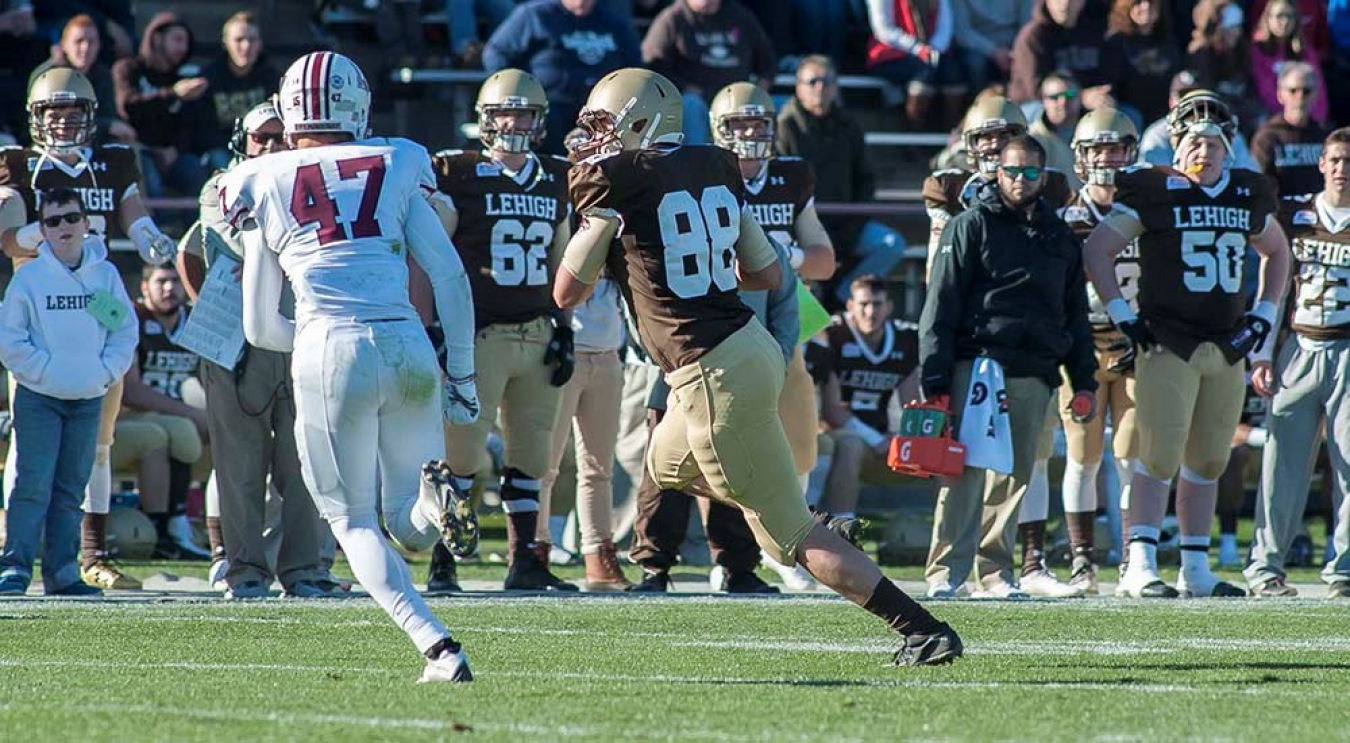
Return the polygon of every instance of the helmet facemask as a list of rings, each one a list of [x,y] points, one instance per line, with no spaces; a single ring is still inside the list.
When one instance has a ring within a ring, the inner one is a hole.
[[[33,143],[53,155],[69,155],[91,144],[96,130],[95,103],[64,92],[57,92],[49,99],[32,103],[29,112],[30,133]],[[70,110],[71,116],[64,120],[48,122],[49,115],[60,116],[60,109]]]
[[[1214,94],[1203,92],[1185,96],[1167,116],[1168,134],[1174,149],[1174,165],[1179,166],[1184,141],[1190,136],[1214,136],[1222,140],[1226,153],[1226,164],[1231,165],[1233,158],[1233,142],[1237,128],[1236,118],[1227,104]]]
[[[761,106],[746,106],[736,113],[719,117],[714,137],[718,145],[735,153],[740,160],[767,160],[773,157],[776,138],[776,119],[763,110]],[[760,122],[760,126],[746,134],[756,122]]]
[[[578,116],[576,124],[579,131],[571,150],[571,159],[576,163],[598,155],[608,155],[622,151],[623,145],[615,125],[615,117],[611,112],[601,109],[583,109]]]
[[[507,97],[496,103],[479,107],[478,116],[480,139],[489,150],[517,154],[530,152],[543,138],[545,129],[545,113],[542,107],[532,104],[525,98]],[[497,118],[501,113],[527,111],[533,113],[533,122],[529,129],[504,131],[498,128]]]
[[[1137,157],[1137,142],[1135,138],[1127,136],[1123,137],[1117,132],[1106,131],[1098,133],[1093,139],[1076,142],[1074,148],[1075,171],[1085,184],[1097,186],[1113,186],[1117,172],[1134,162]],[[1119,147],[1123,152],[1118,164],[1095,165],[1093,156],[1096,150],[1106,147]]]
[[[1002,149],[1011,139],[1025,131],[1023,126],[1000,119],[991,119],[981,125],[966,132],[964,138],[968,158],[982,174],[992,174],[997,170]],[[991,143],[979,146],[979,140],[988,139],[992,134],[994,138]]]

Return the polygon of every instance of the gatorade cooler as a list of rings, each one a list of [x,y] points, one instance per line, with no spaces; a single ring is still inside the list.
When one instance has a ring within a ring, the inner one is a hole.
[[[952,438],[949,415],[945,409],[928,403],[916,402],[905,406],[902,412],[900,435],[892,437],[888,458],[888,466],[894,471],[922,478],[958,476],[963,472],[965,457],[965,446]]]

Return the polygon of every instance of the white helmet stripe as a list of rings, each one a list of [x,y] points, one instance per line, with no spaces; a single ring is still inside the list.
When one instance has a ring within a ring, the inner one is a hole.
[[[301,77],[302,90],[303,92],[303,81],[308,80],[310,67],[313,63],[314,59],[314,55],[306,55],[303,59],[304,66]],[[302,117],[307,120],[312,117],[309,106],[309,97],[301,95]]]

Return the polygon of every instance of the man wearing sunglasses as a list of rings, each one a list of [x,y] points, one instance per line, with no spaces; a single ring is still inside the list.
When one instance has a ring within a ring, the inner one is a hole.
[[[326,529],[303,482],[295,441],[289,355],[249,346],[232,371],[209,361],[201,364],[200,373],[207,400],[207,423],[215,461],[230,463],[216,470],[207,500],[207,521],[211,539],[213,587],[233,599],[266,597],[274,575],[280,580],[287,597],[302,598],[325,596],[339,589],[322,560]],[[239,234],[226,227],[219,204],[219,182],[226,170],[210,177],[200,195],[200,222],[192,227],[184,238],[177,265],[188,295],[197,301],[207,268],[218,259],[242,263],[244,250]],[[236,122],[229,144],[236,163],[285,150],[282,121],[271,100],[255,106]],[[282,499],[281,541],[274,565],[270,562],[263,534],[268,476]]]
[[[1278,79],[1277,97],[1283,108],[1282,112],[1267,119],[1253,136],[1251,150],[1259,169],[1276,180],[1280,195],[1312,194],[1321,188],[1323,179],[1318,164],[1328,130],[1311,115],[1319,94],[1318,72],[1305,62],[1291,62],[1283,67]]]
[[[1040,88],[1041,111],[1027,129],[1047,150],[1047,166],[1066,174],[1072,187],[1076,189],[1080,186],[1074,174],[1074,154],[1068,147],[1083,110],[1080,87],[1075,77],[1068,72],[1056,71],[1047,76],[1042,82]]]
[[[939,494],[933,536],[925,576],[931,597],[953,597],[975,569],[978,595],[994,598],[1026,597],[1014,581],[1012,549],[1019,508],[1030,483],[1037,447],[1053,390],[1061,384],[1061,365],[1074,392],[1069,404],[1077,421],[1090,420],[1095,411],[1096,370],[1079,240],[1041,195],[1046,183],[1045,150],[1034,138],[1024,134],[1013,137],[1000,151],[995,178],[978,187],[971,208],[949,221],[939,239],[920,325],[921,386],[925,398],[953,412],[956,431],[967,406],[983,402],[968,396],[975,361],[988,358],[1002,367],[1006,394],[1006,415],[1011,438],[1012,473],[999,474],[968,466],[961,477],[945,480]]]

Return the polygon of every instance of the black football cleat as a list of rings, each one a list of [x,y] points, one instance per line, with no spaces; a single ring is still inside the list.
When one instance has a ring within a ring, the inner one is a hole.
[[[459,593],[463,591],[457,581],[457,565],[453,555],[443,542],[438,541],[433,548],[425,593],[429,595],[438,594]]]
[[[866,524],[863,520],[855,517],[838,517],[822,509],[812,508],[812,512],[818,520],[834,533],[860,550],[863,549],[860,539],[861,533]]]
[[[752,571],[736,572],[727,571],[722,583],[722,591],[731,594],[749,594],[772,595],[781,594],[780,589],[767,583]]]
[[[641,593],[666,593],[670,591],[671,579],[668,571],[662,570],[653,571],[644,569],[642,581],[626,589],[626,592]]]
[[[546,565],[536,557],[533,552],[521,552],[509,567],[504,584],[505,590],[572,592],[579,591],[579,587],[564,581],[551,573]]]
[[[454,556],[467,557],[476,553],[479,540],[479,527],[471,493],[459,484],[446,463],[439,460],[432,460],[422,465],[422,490],[436,501],[437,510],[441,515],[438,527],[442,535],[442,540]]]
[[[944,623],[931,632],[905,635],[903,646],[895,653],[893,664],[897,666],[912,667],[930,665],[940,665],[949,664],[955,659],[963,656],[963,644],[958,634]]]

